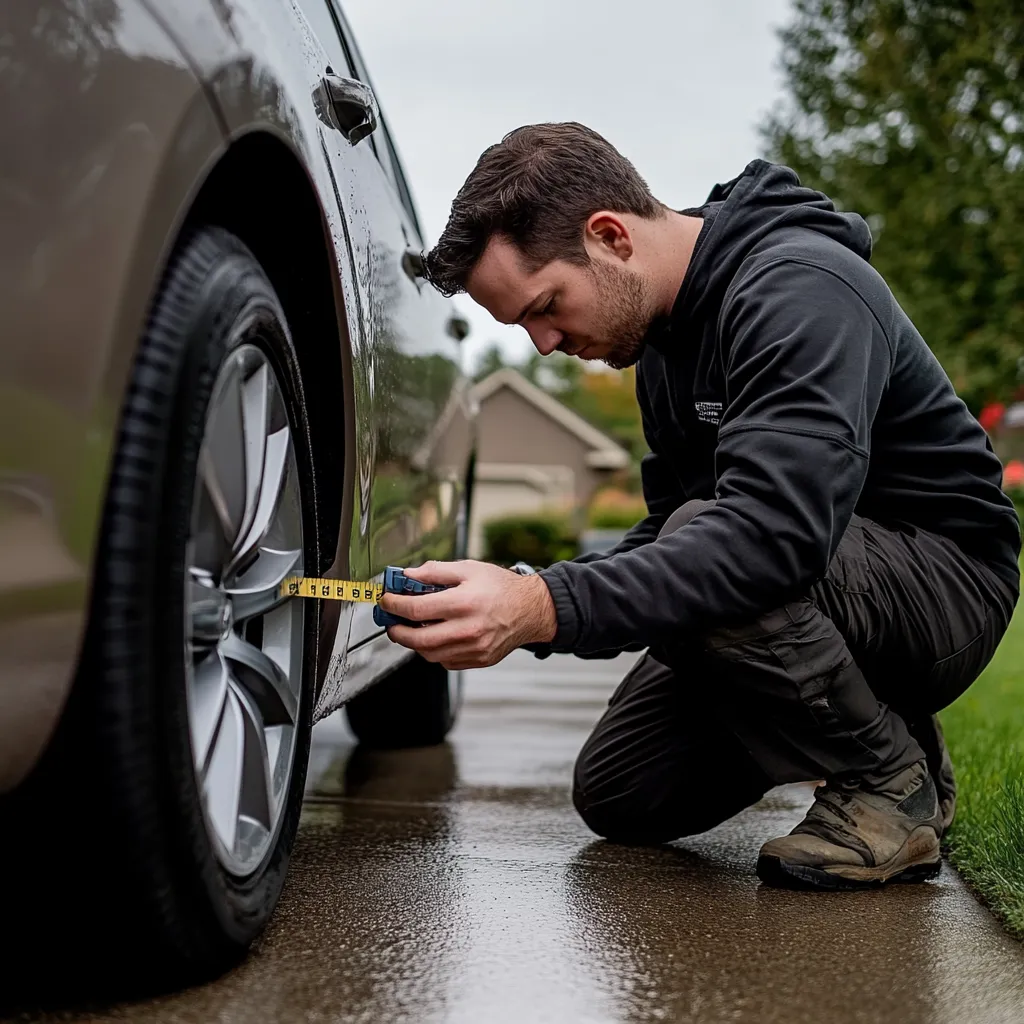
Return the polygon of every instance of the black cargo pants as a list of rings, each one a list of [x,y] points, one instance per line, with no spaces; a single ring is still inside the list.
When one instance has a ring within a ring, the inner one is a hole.
[[[805,596],[746,624],[648,651],[625,677],[578,757],[574,777],[574,804],[589,827],[601,836],[628,842],[660,842],[705,831],[755,802],[775,784],[809,780],[881,781],[924,757],[921,742],[935,744],[932,715],[962,694],[989,661],[1008,624],[1017,594],[988,568],[962,554],[950,540],[920,530],[892,530],[855,516],[826,574]],[[692,500],[671,516],[660,533],[677,530],[713,503]]]

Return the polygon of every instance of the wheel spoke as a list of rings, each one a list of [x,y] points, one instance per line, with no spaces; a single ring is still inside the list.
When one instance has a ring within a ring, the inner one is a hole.
[[[240,797],[238,811],[240,817],[258,822],[269,830],[272,823],[272,805],[269,756],[262,717],[245,688],[232,679],[231,687],[233,696],[237,699],[242,712],[244,731],[244,750]]]
[[[224,589],[231,597],[235,621],[241,621],[268,612],[287,599],[280,596],[280,585],[285,578],[296,570],[300,563],[301,550],[279,551],[263,548],[255,561],[232,585],[226,585]]]
[[[245,727],[242,708],[236,695],[229,686],[204,778],[204,789],[208,814],[213,829],[228,853],[234,854],[242,783]]]
[[[201,771],[206,764],[212,742],[222,719],[227,692],[228,673],[226,663],[218,651],[208,655],[194,670],[189,697],[190,725],[194,762]]]
[[[255,702],[265,725],[294,724],[297,717],[298,699],[284,670],[266,654],[233,633],[221,643],[221,652],[233,665],[232,674],[244,687]]]
[[[213,396],[200,459],[200,476],[225,536],[231,544],[235,543],[241,532],[246,500],[245,447],[239,367],[236,361],[225,374],[217,391]]]
[[[242,541],[236,546],[233,567],[244,563],[265,537],[273,520],[278,504],[287,465],[290,442],[290,431],[286,426],[267,437],[262,477],[258,495],[256,511],[252,522]]]
[[[240,530],[235,540],[247,535],[257,514],[261,486],[265,465],[269,420],[270,388],[270,371],[266,363],[262,363],[241,385],[242,410],[245,452],[245,507]]]
[[[230,526],[227,522],[227,513],[218,511],[202,477],[201,473],[189,547],[189,560],[196,566],[211,574],[220,574],[229,556],[235,538],[233,534],[229,536]]]

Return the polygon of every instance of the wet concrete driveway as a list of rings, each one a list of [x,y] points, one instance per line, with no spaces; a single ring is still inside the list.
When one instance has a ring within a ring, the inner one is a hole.
[[[848,1021],[953,1022],[1024,1021],[1024,954],[971,898],[949,869],[934,883],[860,894],[796,894],[763,888],[752,872],[757,849],[766,838],[789,830],[810,799],[807,788],[776,790],[761,804],[704,837],[650,850],[620,848],[595,841],[573,813],[567,790],[573,758],[629,661],[586,663],[564,658],[540,662],[518,653],[498,668],[468,675],[464,716],[446,748],[381,755],[354,750],[341,721],[329,720],[316,730],[309,797],[282,903],[265,938],[240,969],[206,987],[75,1019],[162,1022],[517,1022],[843,1022]]]

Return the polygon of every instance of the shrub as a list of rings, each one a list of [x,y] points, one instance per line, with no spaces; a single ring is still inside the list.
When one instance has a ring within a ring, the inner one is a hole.
[[[608,489],[595,495],[587,514],[587,525],[594,529],[627,530],[646,516],[647,510],[642,497],[615,489]]]
[[[538,568],[575,557],[578,552],[578,539],[567,516],[556,512],[525,514],[511,514],[485,522],[483,528],[486,552],[485,557],[488,561],[507,566],[521,561]]]

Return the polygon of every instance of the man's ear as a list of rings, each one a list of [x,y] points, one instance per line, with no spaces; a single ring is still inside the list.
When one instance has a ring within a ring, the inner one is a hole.
[[[634,248],[629,228],[620,216],[609,211],[598,211],[590,216],[585,225],[585,245],[589,248],[593,247],[626,262],[633,254]]]

